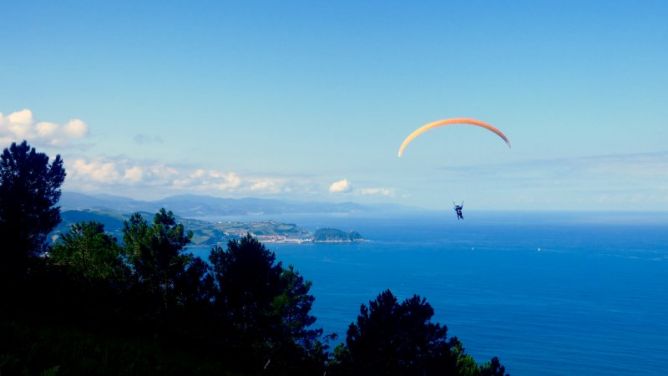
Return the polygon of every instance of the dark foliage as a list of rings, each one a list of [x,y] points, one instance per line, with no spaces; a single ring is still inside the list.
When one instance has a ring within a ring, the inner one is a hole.
[[[9,148],[5,149],[0,158],[0,237],[3,243],[0,252],[0,274],[4,277],[16,277],[23,274],[31,256],[40,255],[45,251],[46,236],[60,221],[60,208],[56,206],[61,194],[60,187],[66,177],[62,159],[57,155],[51,164],[47,155],[38,152],[25,141],[20,144],[13,143]]]
[[[103,224],[95,222],[83,222],[72,225],[69,232],[62,235],[56,242],[48,256],[48,260],[54,265],[69,269],[71,273],[77,274],[85,278],[95,280],[106,280],[117,283],[123,283],[129,276],[129,269],[122,258],[122,249],[117,243],[115,238],[105,233]]]
[[[238,240],[230,241],[226,250],[219,247],[212,250],[210,258],[218,288],[215,301],[217,310],[231,326],[231,330],[239,345],[262,353],[262,359],[249,358],[248,362],[257,363],[263,361],[267,369],[281,368],[288,369],[296,367],[314,372],[322,369],[325,357],[324,348],[318,340],[323,331],[309,328],[316,320],[310,313],[314,297],[308,294],[311,284],[307,282],[291,267],[284,269],[280,262],[275,262],[275,254],[254,238],[249,235]]]
[[[480,376],[507,376],[505,371],[505,367],[499,361],[498,357],[493,357],[488,363],[484,364],[480,367]]]
[[[291,266],[284,268],[272,252],[250,235],[212,250],[209,264],[185,251],[192,236],[171,212],[161,209],[150,223],[137,213],[124,223],[122,246],[97,222],[77,223],[58,239],[46,254],[45,237],[60,219],[57,203],[65,173],[59,156],[49,165],[47,156],[37,152],[25,142],[5,150],[0,161],[0,234],[3,240],[0,258],[0,374],[85,375],[183,374],[224,375],[322,375],[330,359],[320,329],[312,328],[316,320],[310,313],[315,298],[310,294],[311,285]],[[429,322],[434,312],[425,300],[415,296],[399,304],[387,290],[367,307],[363,305],[356,323],[350,326],[345,345],[339,346],[327,372],[342,375],[443,375],[502,376],[505,370],[496,357],[481,367],[465,353],[459,341],[446,338],[446,327]]]
[[[192,237],[192,232],[186,232],[182,224],[177,224],[173,212],[162,209],[154,216],[153,223],[149,225],[145,219],[138,213],[133,214],[124,225],[123,234],[125,250],[129,263],[133,267],[138,284],[150,295],[159,302],[158,310],[164,313],[174,307],[181,306],[186,302],[207,302],[210,298],[210,289],[213,285],[211,279],[207,277],[208,267],[202,260],[184,252],[185,247]]]
[[[225,312],[231,322],[235,322],[235,326],[245,337],[259,338],[272,335],[266,332],[267,328],[271,329],[276,323],[270,322],[274,318],[272,304],[275,297],[281,293],[281,279],[282,265],[275,262],[275,255],[254,238],[249,235],[237,241],[229,241],[226,251],[219,247],[213,249],[210,256],[210,260],[219,290],[216,296],[216,301],[221,310]]]
[[[399,303],[394,295],[388,290],[382,293],[367,306],[362,305],[356,322],[351,324],[347,332],[346,343],[336,348],[335,359],[332,365],[332,374],[340,375],[482,375],[481,370],[471,358],[465,354],[457,338],[447,339],[447,327],[430,321],[434,313],[432,308],[425,299],[416,295]]]

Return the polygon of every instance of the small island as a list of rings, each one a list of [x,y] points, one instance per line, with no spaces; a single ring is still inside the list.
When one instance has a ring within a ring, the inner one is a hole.
[[[313,235],[313,242],[322,243],[346,243],[359,241],[363,239],[360,233],[356,231],[346,232],[338,229],[330,228],[322,228],[315,231]]]

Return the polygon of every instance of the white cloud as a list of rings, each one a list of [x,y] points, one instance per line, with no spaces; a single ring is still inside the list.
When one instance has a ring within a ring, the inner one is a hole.
[[[374,196],[378,196],[393,197],[394,195],[394,190],[389,188],[375,187],[373,188],[362,188],[358,190],[358,193],[362,195]]]
[[[92,182],[103,183],[113,183],[118,181],[121,176],[115,163],[95,160],[89,162],[83,159],[78,159],[67,169],[72,179],[92,180]]]
[[[121,186],[125,184],[143,184],[149,186],[169,183],[170,179],[178,175],[178,170],[159,164],[141,164],[130,160],[118,158],[95,158],[91,159],[79,158],[71,162],[65,161],[68,175],[67,180],[77,185],[83,184],[87,187],[112,187]]]
[[[350,183],[347,179],[343,179],[333,182],[329,187],[329,192],[332,193],[338,193],[349,192],[352,188]]]
[[[207,171],[203,169],[199,168],[201,169],[197,169],[190,174],[190,178],[193,179],[198,179],[202,178],[207,175]]]
[[[56,123],[43,121],[39,122],[35,122],[32,111],[28,109],[24,109],[5,116],[0,112],[0,142],[4,145],[14,142],[19,142],[23,140],[27,140],[31,143],[44,146],[61,147],[68,146],[74,141],[83,139],[88,133],[88,127],[85,122],[79,119],[71,119],[65,125],[60,125]]]
[[[12,113],[6,117],[6,123],[1,125],[5,128],[6,126],[7,136],[12,136],[12,135],[19,139],[27,138],[31,132],[31,126],[33,122],[32,113],[30,110],[26,109]],[[5,129],[0,128],[0,131],[5,131]]]
[[[12,113],[7,116],[7,119],[10,124],[21,125],[27,126],[33,123],[33,116],[31,111],[27,109],[22,110],[18,111]]]
[[[180,172],[176,168],[168,166],[167,165],[158,163],[159,164],[148,164],[144,167],[145,175],[153,179],[162,180],[167,180],[174,177],[178,176]]]
[[[216,178],[218,182],[216,186],[218,189],[223,191],[228,190],[234,189],[240,186],[242,181],[238,174],[230,172],[220,175],[217,174]]]
[[[36,131],[38,136],[41,137],[50,137],[54,135],[57,131],[58,129],[58,125],[54,123],[46,122],[41,122],[36,124]]]
[[[120,156],[118,157],[102,157],[65,159],[66,168],[68,175],[66,181],[67,189],[94,192],[102,192],[123,195],[148,196],[192,193],[235,196],[289,194],[314,195],[319,185],[310,178],[290,178],[277,176],[243,175],[233,171],[219,169],[199,168],[195,166],[171,165],[149,161],[135,160]]]
[[[125,170],[123,179],[133,183],[141,181],[143,177],[144,170],[141,166],[135,166]]]
[[[185,189],[208,192],[230,191],[234,191],[242,185],[243,180],[236,172],[226,172],[218,170],[213,170],[198,168],[199,169],[177,171],[177,175],[182,177],[175,178],[171,181],[171,185],[175,188],[180,189]]]
[[[66,123],[63,129],[65,134],[73,138],[82,138],[87,135],[88,131],[88,127],[82,120],[78,119],[73,119]]]
[[[284,192],[287,190],[285,186],[287,180],[278,178],[252,178],[251,181],[250,190],[254,192],[274,194]]]

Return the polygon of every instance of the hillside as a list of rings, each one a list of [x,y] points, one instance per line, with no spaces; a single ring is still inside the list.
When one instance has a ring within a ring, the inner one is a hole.
[[[270,243],[275,242],[289,242],[293,243],[316,242],[349,241],[362,239],[358,232],[347,233],[336,229],[318,229],[313,234],[295,224],[272,221],[255,221],[251,222],[233,221],[220,221],[214,222],[189,218],[177,217],[177,222],[182,223],[186,229],[193,232],[192,245],[211,245],[224,244],[233,239],[237,239],[249,233],[264,242]],[[130,214],[123,214],[110,210],[85,209],[87,210],[67,210],[61,213],[62,221],[52,234],[52,240],[56,240],[59,234],[65,232],[75,223],[83,221],[95,221],[101,223],[105,226],[105,230],[122,241],[123,222],[129,218]],[[140,212],[149,222],[154,214],[147,212]]]

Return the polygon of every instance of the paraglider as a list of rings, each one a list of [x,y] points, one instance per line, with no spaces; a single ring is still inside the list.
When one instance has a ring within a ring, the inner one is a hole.
[[[501,130],[485,122],[471,118],[452,118],[450,119],[445,119],[432,122],[424,125],[414,131],[405,138],[400,147],[398,153],[398,157],[402,156],[405,149],[410,143],[414,139],[423,133],[434,128],[439,127],[457,124],[463,124],[481,127],[490,131],[498,135],[502,139],[504,140],[508,147],[511,147],[510,141]]]
[[[406,148],[415,138],[428,131],[434,128],[458,124],[470,125],[480,127],[494,133],[504,141],[510,149],[511,143],[504,133],[499,129],[485,122],[471,118],[451,118],[449,119],[443,119],[428,123],[416,129],[405,138],[401,144],[398,151],[398,157],[402,156]],[[453,202],[453,209],[455,210],[458,220],[463,220],[463,201],[459,205]]]
[[[459,219],[463,220],[464,219],[462,211],[463,209],[463,203],[465,202],[461,201],[463,202],[459,205],[457,205],[454,201],[453,203],[454,209],[456,213],[458,221]]]

